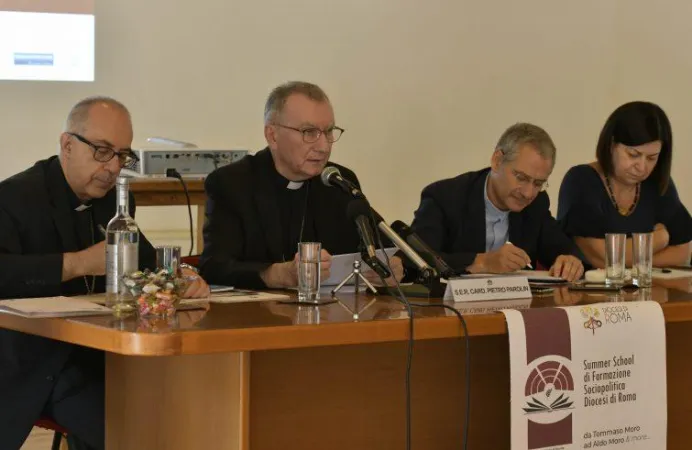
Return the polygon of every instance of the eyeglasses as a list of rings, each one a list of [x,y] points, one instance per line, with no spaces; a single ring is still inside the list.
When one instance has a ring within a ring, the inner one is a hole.
[[[540,191],[546,190],[549,186],[547,181],[534,179],[522,172],[511,168],[511,173],[515,178],[518,184],[522,186],[532,185],[532,187]]]
[[[314,127],[298,128],[276,123],[274,125],[284,128],[300,132],[305,143],[313,143],[317,141],[323,133],[329,143],[333,143],[337,141],[345,130],[336,126],[331,127],[325,130]]]
[[[131,169],[135,166],[139,159],[131,149],[125,149],[118,151],[108,146],[103,146],[95,144],[91,142],[82,136],[76,133],[68,132],[67,134],[75,138],[81,142],[89,146],[94,152],[93,156],[96,161],[101,162],[107,162],[117,155],[121,167]]]

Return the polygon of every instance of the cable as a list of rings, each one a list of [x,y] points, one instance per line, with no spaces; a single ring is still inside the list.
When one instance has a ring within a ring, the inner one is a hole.
[[[384,249],[379,229],[376,226],[374,227],[377,243],[384,255],[386,265],[393,277],[401,302],[405,305],[409,316],[409,332],[406,367],[405,384],[406,398],[405,396],[406,420],[406,450],[411,450],[411,370],[413,353],[414,339],[414,316],[411,304],[401,290],[399,282],[393,272],[388,255]],[[372,208],[370,208],[370,218],[373,224],[376,223]],[[380,276],[384,286],[387,286],[386,281]]]
[[[419,307],[441,307],[449,310],[455,313],[455,314],[460,321],[464,331],[465,341],[465,355],[466,377],[466,384],[465,388],[466,392],[466,409],[464,429],[462,434],[463,450],[467,450],[468,446],[468,439],[470,420],[471,376],[470,342],[467,324],[462,314],[457,309],[445,304],[423,304],[413,303],[412,306]]]
[[[188,256],[192,256],[194,245],[193,222],[191,208],[191,202],[187,186],[181,174],[175,169],[170,168],[166,170],[166,176],[178,179],[182,185],[186,197],[189,217],[190,246],[190,248]],[[198,223],[198,227],[202,226]]]
[[[401,290],[400,284],[391,268],[389,257],[384,248],[378,227],[374,227],[378,244],[384,255],[386,264],[392,275],[396,285],[396,290],[401,298],[396,298],[406,306],[410,320],[409,344],[408,346],[406,376],[406,449],[410,450],[411,443],[410,378],[411,364],[413,351],[414,329],[413,325],[414,321],[414,317],[412,307],[440,307],[454,312],[461,324],[464,332],[465,348],[466,384],[465,388],[466,392],[466,411],[464,428],[462,432],[462,436],[463,450],[468,450],[468,439],[470,420],[471,376],[470,342],[467,324],[462,314],[456,309],[449,305],[443,304],[430,304],[410,303]],[[376,221],[371,208],[370,215],[374,224]],[[385,280],[381,281],[387,286]]]

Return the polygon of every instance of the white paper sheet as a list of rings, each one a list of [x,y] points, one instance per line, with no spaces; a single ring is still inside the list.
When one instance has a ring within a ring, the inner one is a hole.
[[[371,269],[368,265],[363,262],[359,253],[333,255],[329,279],[321,280],[321,286],[333,286],[337,285],[353,271],[353,265],[354,261],[358,260],[362,262],[361,268],[363,271]],[[384,249],[390,259],[398,250],[396,247]],[[381,250],[377,250],[377,255],[381,262],[386,263],[384,255]]]
[[[675,269],[665,269],[671,271],[666,273],[662,272],[662,269],[654,268],[652,272],[652,278],[659,279],[673,279],[688,278],[692,278],[692,271],[688,271]]]

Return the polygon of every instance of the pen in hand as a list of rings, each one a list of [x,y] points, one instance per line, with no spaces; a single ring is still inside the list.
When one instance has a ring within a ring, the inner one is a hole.
[[[533,268],[530,262],[528,262],[526,267],[527,267],[532,270],[533,270]],[[508,239],[506,242],[506,244],[513,245]]]

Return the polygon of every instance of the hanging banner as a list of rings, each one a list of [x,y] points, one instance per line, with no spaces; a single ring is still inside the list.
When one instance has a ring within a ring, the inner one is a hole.
[[[665,324],[660,304],[649,302],[606,303],[558,308],[540,308],[524,310],[504,310],[509,332],[511,391],[511,450],[616,448],[621,449],[665,450],[667,425]]]

